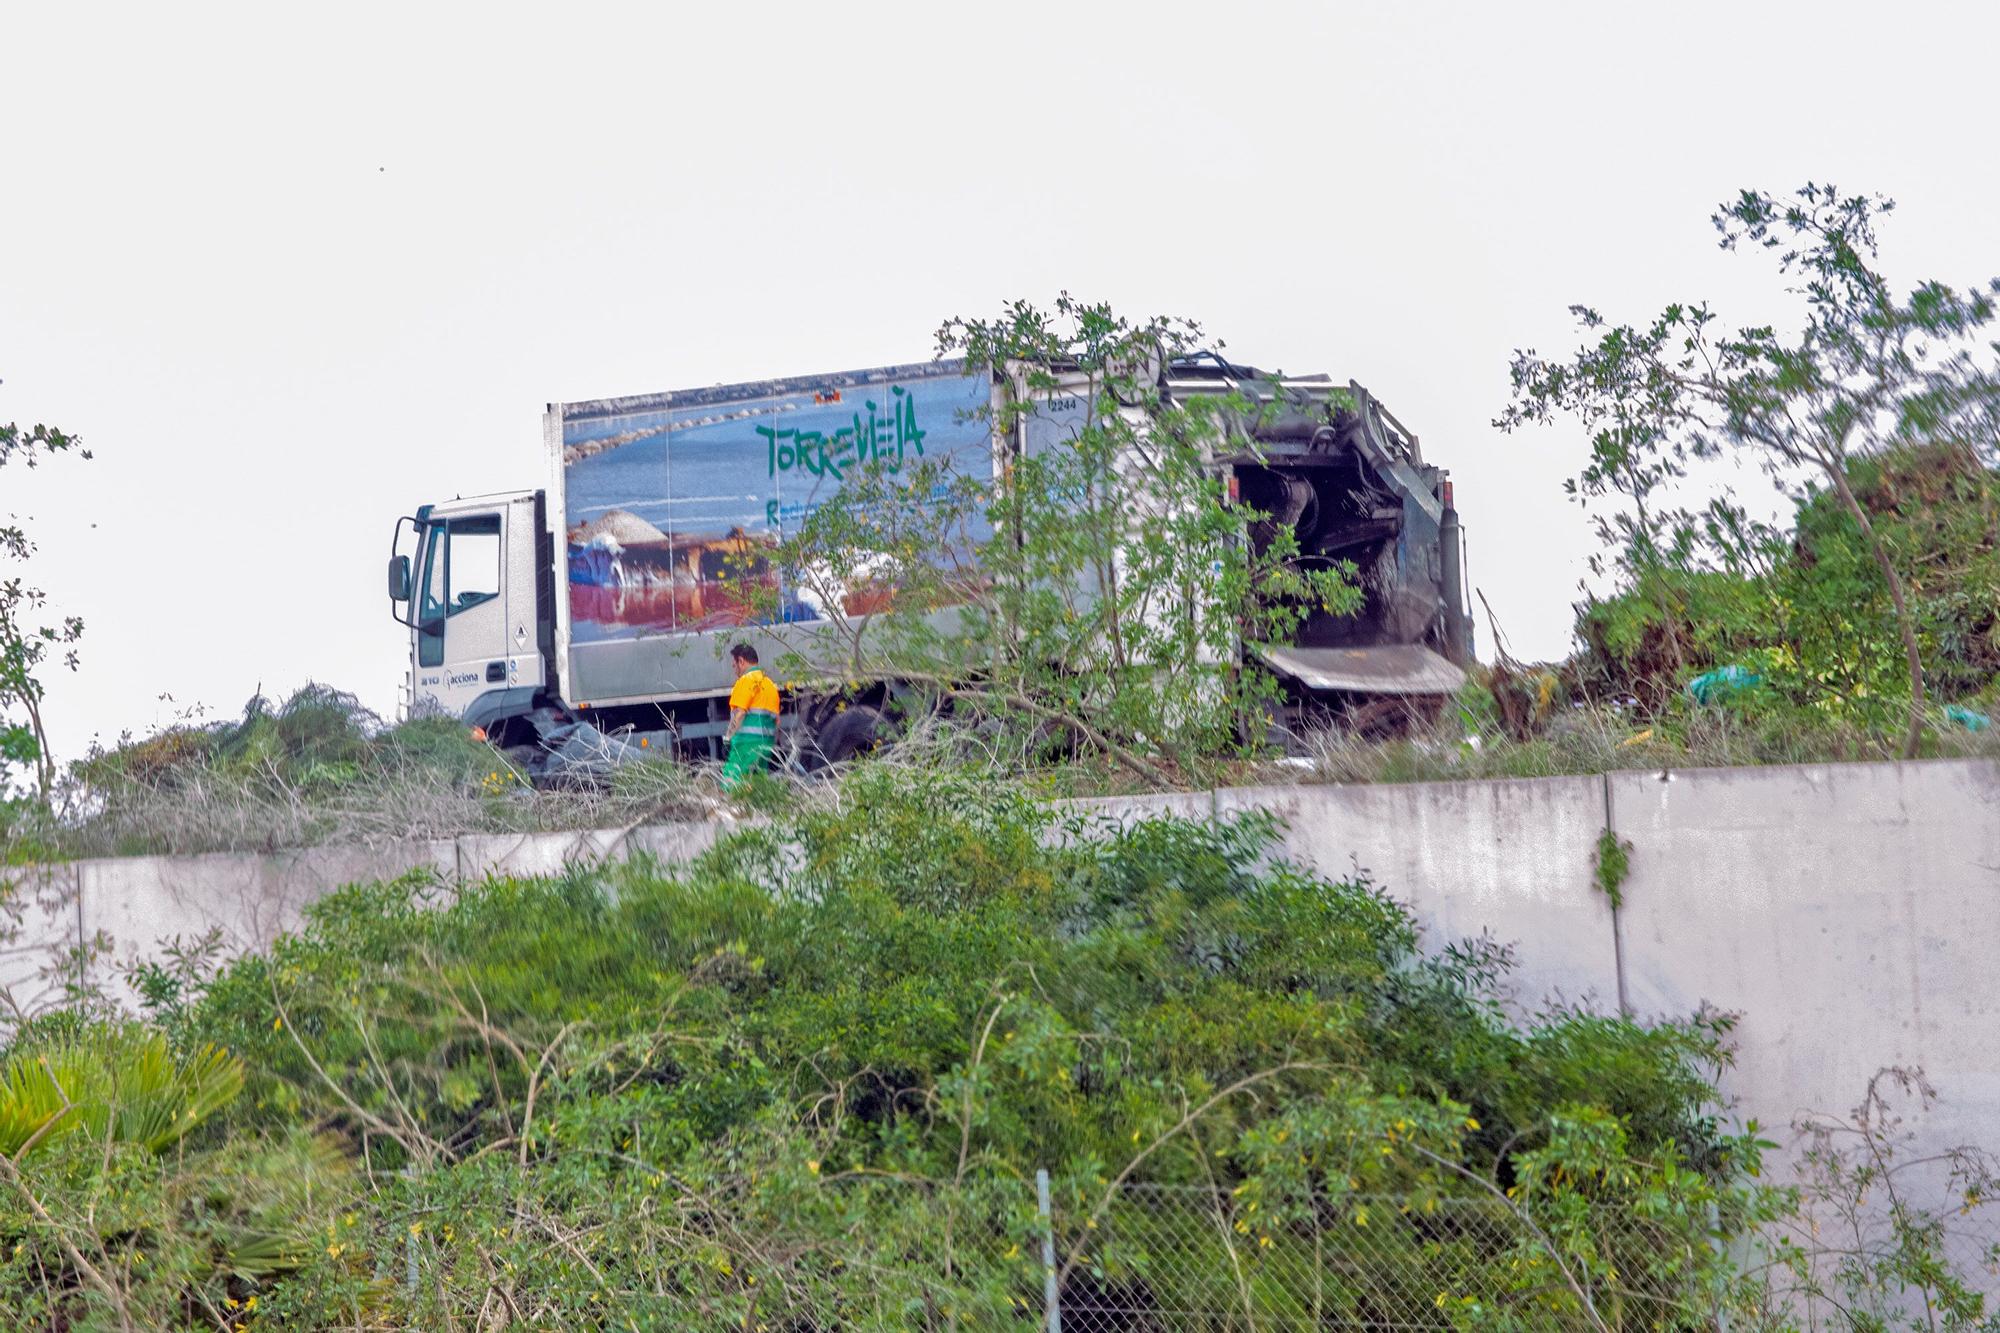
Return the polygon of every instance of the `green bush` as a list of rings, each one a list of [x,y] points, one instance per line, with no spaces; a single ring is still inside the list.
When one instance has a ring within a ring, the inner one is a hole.
[[[835,800],[730,837],[680,875],[642,864],[444,892],[420,879],[348,889],[315,905],[304,930],[226,969],[197,1003],[166,1006],[183,1049],[221,1043],[244,1058],[248,1086],[188,1161],[283,1161],[309,1126],[334,1133],[357,1182],[328,1181],[309,1209],[313,1241],[216,1289],[240,1304],[255,1295],[259,1327],[464,1327],[501,1298],[537,1327],[827,1327],[828,1310],[868,1327],[991,1326],[1038,1291],[1032,1173],[1052,1173],[1067,1288],[1162,1304],[1227,1295],[1296,1314],[1297,1284],[1324,1244],[1388,1246],[1407,1287],[1371,1289],[1370,1301],[1433,1299],[1414,1277],[1441,1252],[1394,1218],[1325,1239],[1324,1218],[1368,1208],[1363,1195],[1491,1205],[1489,1182],[1606,1265],[1653,1273],[1652,1249],[1707,1255],[1708,1204],[1731,1231],[1763,1205],[1734,1185],[1760,1146],[1722,1133],[1710,1114],[1726,1026],[1710,1020],[1650,1026],[1563,1009],[1518,1025],[1495,999],[1508,971],[1504,952],[1471,943],[1426,954],[1408,912],[1364,879],[1332,883],[1276,859],[1269,822],[1096,824],[981,779],[880,767],[851,774]],[[1218,1245],[1202,1210],[1140,1214],[1106,1195],[1117,1177],[1239,1201],[1255,1269],[1240,1292],[1222,1249],[1177,1268],[1148,1253],[1191,1225]],[[1574,1322],[1573,1301],[1522,1263],[1521,1234],[1484,1227],[1451,1242],[1452,1270]]]
[[[1797,506],[1792,533],[1783,537],[1742,524],[1709,521],[1705,546],[1721,567],[1707,567],[1692,558],[1698,544],[1634,576],[1633,587],[1579,607],[1578,634],[1586,649],[1575,671],[1590,693],[1632,695],[1650,713],[1670,713],[1690,678],[1720,666],[1737,663],[1759,673],[1763,688],[1739,694],[1729,705],[1742,714],[1794,726],[1833,725],[1892,732],[1901,725],[1909,694],[1904,649],[1884,581],[1854,520],[1831,494],[1814,490]],[[1996,511],[1995,474],[1957,448],[1907,449],[1853,461],[1848,481],[1904,577],[1912,602],[1927,681],[1935,695],[1945,700],[1992,699],[2000,672],[2000,511]]]

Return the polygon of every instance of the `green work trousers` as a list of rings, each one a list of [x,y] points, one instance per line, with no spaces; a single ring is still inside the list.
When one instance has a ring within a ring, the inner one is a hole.
[[[730,742],[728,754],[721,775],[722,786],[732,789],[752,772],[765,766],[773,748],[775,737],[769,732],[746,728],[740,728]]]

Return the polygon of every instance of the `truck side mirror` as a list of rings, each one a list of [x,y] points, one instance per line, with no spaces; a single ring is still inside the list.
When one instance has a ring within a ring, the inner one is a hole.
[[[388,595],[393,602],[405,602],[411,597],[411,567],[408,555],[397,554],[392,556],[389,562],[387,571]]]

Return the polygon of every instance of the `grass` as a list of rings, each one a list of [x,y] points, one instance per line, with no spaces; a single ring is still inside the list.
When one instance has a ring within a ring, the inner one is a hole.
[[[92,755],[71,768],[52,812],[17,806],[9,836],[9,860],[274,849],[329,843],[372,844],[482,832],[518,832],[613,826],[689,817],[713,808],[716,798],[687,766],[662,760],[627,766],[609,784],[589,789],[538,791],[496,750],[475,740],[453,719],[430,718],[389,726],[346,693],[310,685],[279,705],[255,698],[236,722],[175,728]]]
[[[1545,777],[1630,771],[1896,760],[1900,739],[1858,727],[1828,723],[1809,727],[1692,710],[1661,720],[1646,720],[1603,705],[1572,709],[1551,719],[1541,733],[1519,740],[1494,727],[1466,727],[1453,718],[1415,736],[1389,741],[1369,741],[1329,728],[1298,737],[1295,757],[1262,767],[1263,781],[1386,783]],[[2000,757],[2000,735],[1964,731],[1936,710],[1923,758]]]
[[[799,809],[839,800],[838,784],[789,772],[764,776],[732,796],[723,794],[710,769],[662,759],[622,767],[602,786],[537,791],[503,756],[450,719],[432,718],[389,726],[342,692],[311,685],[280,705],[256,698],[235,722],[175,728],[92,755],[72,768],[54,809],[0,803],[1,864],[109,856],[280,849],[330,843],[366,845],[467,834],[556,831],[708,818],[729,804]],[[1394,739],[1374,740],[1329,727],[1286,738],[1284,757],[1219,757],[1180,775],[1184,789],[1250,785],[1456,781],[1895,758],[1897,737],[1811,715],[1680,702],[1656,718],[1606,704],[1551,706],[1547,693],[1504,725],[1484,684],[1475,684],[1430,722]],[[1050,755],[1047,740],[923,717],[871,761],[926,773],[947,769],[1001,780],[1025,778],[1039,795],[1054,799],[1131,794],[1145,789],[1132,771],[1096,754]],[[2000,728],[1970,733],[1938,709],[1926,742],[1930,757],[2000,757]]]
[[[1700,706],[1686,700],[1651,718],[1607,704],[1582,704],[1551,711],[1516,735],[1462,700],[1431,725],[1400,739],[1373,742],[1335,729],[1321,729],[1294,739],[1288,759],[1261,766],[1260,779],[1275,782],[1388,783],[1568,776],[1611,772],[1894,760],[1902,737],[1838,720]],[[2000,729],[1973,733],[1949,719],[1942,708],[1932,708],[1923,758],[2000,758]]]

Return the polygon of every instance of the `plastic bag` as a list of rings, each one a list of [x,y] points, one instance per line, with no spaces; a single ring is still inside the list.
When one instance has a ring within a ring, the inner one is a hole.
[[[1705,705],[1716,703],[1737,692],[1754,689],[1761,685],[1761,676],[1748,668],[1732,664],[1701,674],[1688,683],[1688,691],[1697,703]]]
[[[1992,726],[1992,718],[1985,713],[1959,705],[1947,705],[1944,711],[1946,719],[1970,732],[1976,733],[1985,731]]]

